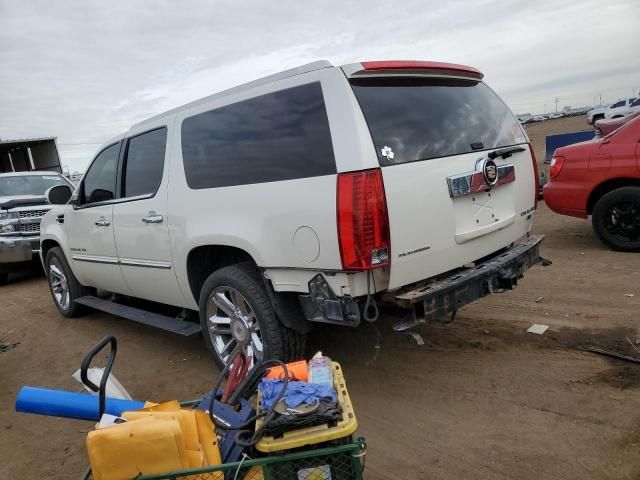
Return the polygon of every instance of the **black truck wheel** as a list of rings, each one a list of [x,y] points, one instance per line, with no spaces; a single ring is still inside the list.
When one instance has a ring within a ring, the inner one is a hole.
[[[607,193],[598,200],[592,212],[592,224],[595,232],[602,242],[614,250],[630,252],[640,251],[640,187],[622,187]]]

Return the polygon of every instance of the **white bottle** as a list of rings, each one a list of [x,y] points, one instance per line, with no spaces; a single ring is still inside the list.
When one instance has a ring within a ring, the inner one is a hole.
[[[312,383],[333,386],[333,378],[331,360],[329,357],[323,356],[321,351],[318,351],[311,359],[308,364],[308,372],[309,382]]]

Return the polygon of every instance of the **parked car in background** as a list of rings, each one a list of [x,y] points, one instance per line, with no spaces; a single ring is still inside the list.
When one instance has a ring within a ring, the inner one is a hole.
[[[44,218],[41,254],[55,305],[63,316],[76,316],[86,305],[173,331],[201,333],[217,364],[223,365],[238,346],[255,358],[299,359],[303,356],[304,337],[314,321],[351,327],[377,318],[375,303],[384,301],[406,309],[408,317],[393,328],[405,330],[425,320],[451,319],[456,309],[492,292],[514,288],[524,272],[539,261],[540,236],[529,236],[537,201],[537,163],[527,137],[509,108],[483,81],[483,74],[473,67],[435,62],[379,61],[335,67],[328,62],[318,62],[270,76],[197,101],[139,123],[101,148],[89,167],[69,205],[58,205]],[[133,297],[185,309],[179,319],[154,315],[121,301],[122,297]],[[189,311],[199,312],[200,326],[182,321]],[[120,294],[111,300],[95,297],[95,288]]]
[[[592,126],[597,120],[605,118],[605,113],[609,107],[607,106],[600,106],[587,111],[587,123]]]
[[[626,115],[626,116],[608,120],[604,119],[598,120],[594,125],[595,138],[603,137],[608,135],[627,123],[640,115],[640,111],[637,112]]]
[[[544,190],[544,197],[547,204],[553,211],[565,215],[586,218],[591,214],[594,231],[604,244],[613,249],[623,251],[640,251],[640,157],[638,157],[640,137],[640,117],[636,117],[606,136],[592,140],[557,149],[554,153],[549,170],[549,181]]]
[[[33,259],[37,259],[40,248],[40,223],[42,218],[51,208],[45,197],[47,191],[52,187],[60,185],[65,185],[72,189],[72,184],[63,176],[54,172],[40,171],[25,172],[0,174],[0,283],[5,283],[8,278],[8,274],[26,267]]]
[[[633,113],[640,112],[640,98],[636,98],[631,102],[626,105],[614,108],[609,109],[605,114],[605,118],[608,119],[622,118]]]
[[[604,119],[610,119],[619,118],[631,113],[639,108],[637,101],[640,99],[633,97],[635,98],[630,98],[619,100],[610,106],[604,113]]]
[[[563,118],[565,115],[561,112],[556,112],[549,114],[548,118],[551,119],[556,119]]]

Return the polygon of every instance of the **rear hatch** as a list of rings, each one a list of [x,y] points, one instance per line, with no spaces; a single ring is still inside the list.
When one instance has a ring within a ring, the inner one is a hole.
[[[469,72],[440,69],[419,70],[415,68],[403,70],[395,65],[393,71],[379,70],[346,73],[368,125],[382,171],[389,219],[391,247],[389,288],[393,289],[455,269],[507,247],[529,231],[536,199],[536,176],[533,155],[522,127],[507,106],[481,79],[482,75],[473,69]]]

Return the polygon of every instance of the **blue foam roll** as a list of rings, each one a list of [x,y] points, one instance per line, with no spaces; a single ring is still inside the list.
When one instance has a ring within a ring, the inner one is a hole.
[[[88,394],[25,386],[20,391],[16,399],[15,408],[17,412],[36,414],[85,420],[99,420],[99,397]],[[120,416],[122,412],[144,408],[144,402],[131,400],[125,400],[110,398],[106,398],[105,407],[105,413]]]

